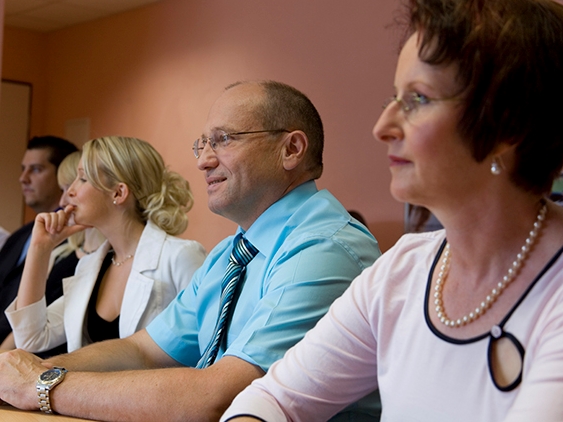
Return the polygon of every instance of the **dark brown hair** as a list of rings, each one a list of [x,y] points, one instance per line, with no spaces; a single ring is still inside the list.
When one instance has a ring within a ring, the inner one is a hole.
[[[507,142],[516,146],[516,161],[512,179],[518,186],[535,193],[548,192],[554,179],[563,167],[563,129],[560,124],[563,118],[563,12],[563,5],[550,0],[408,0],[409,34],[419,32],[420,38],[419,58],[430,65],[456,65],[458,69],[458,81],[464,101],[464,110],[457,126],[476,160],[481,163],[500,143]]]
[[[73,152],[78,151],[78,148],[68,140],[54,136],[49,135],[45,136],[37,136],[32,138],[28,141],[27,148],[28,150],[37,149],[46,149],[50,151],[49,160],[57,169],[66,156]]]

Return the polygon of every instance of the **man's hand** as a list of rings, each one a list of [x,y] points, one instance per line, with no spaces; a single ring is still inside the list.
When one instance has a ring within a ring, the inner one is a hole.
[[[36,383],[39,375],[51,367],[45,363],[44,365],[42,360],[33,354],[20,350],[13,350],[0,354],[0,399],[18,408],[28,410],[38,410],[38,398],[36,388]]]

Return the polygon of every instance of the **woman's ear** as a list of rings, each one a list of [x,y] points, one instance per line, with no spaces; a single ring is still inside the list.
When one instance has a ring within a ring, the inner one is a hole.
[[[519,143],[515,142],[501,142],[495,147],[491,153],[491,155],[496,156],[501,156],[514,153]]]
[[[289,171],[295,169],[305,158],[308,147],[308,139],[306,135],[303,131],[297,130],[288,134],[284,142],[283,158],[282,156],[284,169]]]
[[[118,204],[122,204],[126,201],[130,194],[130,191],[128,187],[125,183],[118,183],[114,190],[113,195],[113,203],[117,205]]]
[[[516,155],[515,151],[519,143],[502,142],[496,146],[490,154],[491,160],[491,172],[496,175],[500,174],[500,172],[508,170],[508,174],[512,173],[513,166],[515,165],[515,159]]]

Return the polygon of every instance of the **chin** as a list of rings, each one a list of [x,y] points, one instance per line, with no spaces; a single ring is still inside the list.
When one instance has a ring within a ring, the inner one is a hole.
[[[408,194],[404,189],[396,187],[392,184],[390,188],[390,192],[394,199],[400,202],[402,202],[406,203],[411,202],[412,199],[412,195],[408,195]]]
[[[88,225],[88,223],[87,222],[83,222],[79,215],[78,217],[74,214],[70,217],[69,222],[69,223],[74,224],[84,225]]]
[[[419,202],[421,198],[420,191],[421,193],[420,187],[418,189],[411,184],[400,183],[392,180],[390,186],[390,192],[394,199],[400,202],[413,204]]]
[[[208,206],[209,210],[215,214],[222,216],[224,216],[225,211],[228,209],[227,204],[219,198],[213,199],[209,198],[208,201]]]

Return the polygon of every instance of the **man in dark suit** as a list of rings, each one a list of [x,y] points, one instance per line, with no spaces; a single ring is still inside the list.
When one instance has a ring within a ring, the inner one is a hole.
[[[33,137],[28,143],[22,162],[22,172],[19,180],[21,185],[25,203],[37,213],[54,211],[59,205],[59,201],[62,193],[57,181],[57,169],[63,159],[69,154],[77,150],[76,146],[64,139],[51,136]],[[30,222],[13,233],[6,241],[0,252],[0,344],[12,330],[3,312],[16,296],[23,270],[26,255],[34,222]],[[62,295],[62,278],[73,275],[76,262],[72,263],[67,260],[62,260],[53,266],[46,288],[46,298],[49,303]]]

